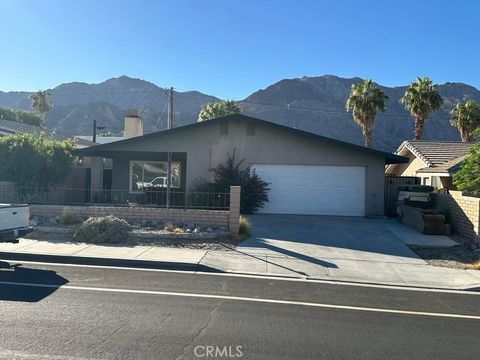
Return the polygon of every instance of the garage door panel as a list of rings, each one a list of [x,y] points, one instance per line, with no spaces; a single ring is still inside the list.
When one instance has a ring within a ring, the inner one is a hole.
[[[286,165],[257,164],[252,166],[258,175],[270,184],[269,201],[257,212],[264,213],[292,214],[340,215],[347,216],[361,216],[365,214],[364,208],[365,198],[365,168],[350,166],[320,166]]]

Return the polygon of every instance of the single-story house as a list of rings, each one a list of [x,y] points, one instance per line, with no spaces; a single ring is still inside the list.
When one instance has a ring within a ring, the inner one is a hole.
[[[193,124],[133,137],[120,141],[75,150],[75,154],[79,156],[113,159],[112,190],[120,190],[135,194],[143,192],[142,184],[165,180],[168,155],[171,154],[172,168],[171,186],[177,191],[188,191],[198,178],[211,180],[210,169],[225,161],[235,149],[236,158],[251,166],[259,176],[270,184],[269,200],[259,212],[281,214],[307,214],[357,216],[384,215],[384,177],[385,165],[404,163],[409,159],[397,155],[360,146],[243,115],[232,115]],[[103,164],[99,161],[92,161],[92,189],[100,172],[94,170],[95,164]],[[131,117],[132,121],[138,122],[138,118]]]
[[[421,140],[417,141],[405,141],[400,145],[395,154],[403,156],[409,159],[408,163],[400,164],[390,164],[386,169],[386,174],[390,175],[409,176],[415,176],[420,177],[422,185],[429,185],[439,189],[454,189],[452,182],[452,175],[458,170],[466,156],[469,148],[474,143],[469,143],[454,141],[438,141]]]

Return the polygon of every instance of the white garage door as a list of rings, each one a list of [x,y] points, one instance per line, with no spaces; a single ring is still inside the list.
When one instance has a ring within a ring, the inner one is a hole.
[[[264,207],[258,210],[259,213],[282,214],[340,215],[345,216],[364,216],[365,190],[365,168],[349,166],[324,166],[255,164],[252,167],[263,180],[269,183],[270,190],[268,194],[269,202],[265,203]]]

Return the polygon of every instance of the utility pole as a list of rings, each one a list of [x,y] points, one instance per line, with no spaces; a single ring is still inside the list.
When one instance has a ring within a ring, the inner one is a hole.
[[[173,126],[173,87],[170,87],[168,95],[168,116],[167,129],[171,129]]]
[[[101,130],[107,128],[104,126],[97,126],[97,124],[96,120],[93,120],[93,129],[92,138],[92,142],[96,143],[97,134],[97,130]]]
[[[93,120],[93,131],[92,142],[95,143],[96,143],[97,131],[97,129],[96,120]]]
[[[167,209],[169,209],[171,204],[170,197],[171,199],[171,171],[172,153],[169,151],[167,154],[167,184],[166,205]],[[173,125],[173,87],[170,87],[168,95],[168,114],[167,129],[171,129]]]

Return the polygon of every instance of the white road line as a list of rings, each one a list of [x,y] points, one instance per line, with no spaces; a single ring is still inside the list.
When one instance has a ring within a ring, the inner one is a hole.
[[[42,284],[15,282],[0,281],[1,285],[25,286],[30,287],[52,288],[61,289],[104,292],[151,295],[177,297],[200,298],[223,300],[249,302],[289,305],[320,308],[347,310],[365,312],[381,313],[406,315],[432,317],[476,320],[480,320],[480,315],[455,314],[447,313],[427,312],[392,309],[355,306],[342,305],[282,300],[257,298],[209,294],[202,294],[178,292],[172,292],[148,290],[140,290],[96,287],[73,286],[67,285],[62,286],[47,284]]]
[[[315,283],[330,285],[336,285],[356,287],[387,289],[405,291],[427,292],[456,294],[476,296],[480,296],[480,292],[461,290],[422,287],[395,285],[387,285],[344,281],[338,280],[328,280],[301,278],[286,277],[275,275],[258,275],[245,273],[223,272],[208,272],[184,270],[174,270],[146,268],[128,267],[100,265],[74,264],[30,261],[14,260],[8,260],[0,259],[2,261],[25,264],[42,265],[65,267],[73,267],[120,270],[169,273],[196,275],[213,276],[230,277],[247,278],[260,279],[268,281],[283,281],[292,282]],[[480,288],[480,278],[478,286]]]

